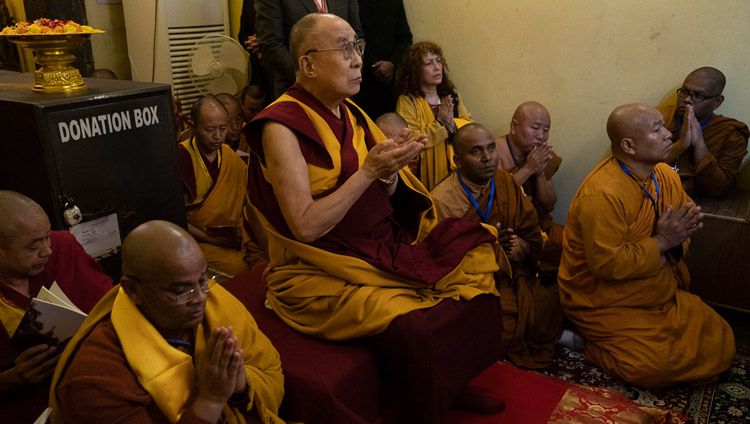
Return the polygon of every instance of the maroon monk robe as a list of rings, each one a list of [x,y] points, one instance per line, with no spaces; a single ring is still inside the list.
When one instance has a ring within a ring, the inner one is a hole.
[[[359,258],[385,272],[424,285],[434,284],[460,264],[468,251],[484,243],[494,242],[495,237],[477,223],[462,219],[440,222],[422,242],[413,245],[419,223],[418,214],[431,206],[429,200],[401,184],[390,198],[381,183],[375,181],[359,198],[340,222],[328,233],[310,244],[330,252]],[[254,154],[249,163],[248,191],[251,201],[281,235],[294,239],[284,219],[270,184],[262,176],[261,163],[264,159],[261,140],[261,129],[266,120],[278,121],[292,129],[298,138],[303,156],[308,163],[332,169],[332,160],[317,132],[301,107],[293,102],[278,102],[264,110],[244,129]],[[342,170],[336,186],[318,197],[324,196],[337,189],[358,169],[358,158],[352,142],[353,130],[348,119],[340,119],[300,86],[295,84],[287,93],[308,105],[325,120],[342,142],[341,156]],[[365,131],[368,149],[377,144],[362,113],[348,101],[341,104],[342,116],[346,116],[345,108],[351,111]]]

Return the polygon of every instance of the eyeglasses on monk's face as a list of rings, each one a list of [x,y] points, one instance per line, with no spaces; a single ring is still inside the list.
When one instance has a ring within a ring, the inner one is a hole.
[[[353,41],[349,41],[344,44],[343,47],[336,48],[320,49],[311,49],[305,52],[305,56],[312,52],[335,51],[339,50],[343,52],[343,57],[346,61],[352,58],[355,50],[361,58],[364,52],[366,43],[364,39],[356,39]]]
[[[172,284],[164,290],[152,287],[148,284],[144,284],[142,279],[131,275],[127,275],[125,276],[139,282],[142,287],[157,293],[170,300],[170,302],[176,305],[183,305],[191,301],[198,292],[208,293],[216,282],[216,280],[212,278],[210,279],[204,274],[198,283],[198,287],[193,286],[192,288],[187,284]]]
[[[677,95],[682,98],[686,98],[689,96],[696,102],[700,102],[720,96],[721,94],[710,96],[704,94],[699,92],[693,92],[689,90],[684,87],[681,87],[676,90]]]

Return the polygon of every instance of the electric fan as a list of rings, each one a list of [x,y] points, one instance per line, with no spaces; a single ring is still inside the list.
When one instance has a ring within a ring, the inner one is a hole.
[[[251,69],[249,65],[249,56],[245,49],[235,40],[224,35],[212,34],[204,37],[197,41],[188,55],[188,65],[191,81],[202,95],[215,95],[221,93],[227,93],[237,97],[250,79]]]

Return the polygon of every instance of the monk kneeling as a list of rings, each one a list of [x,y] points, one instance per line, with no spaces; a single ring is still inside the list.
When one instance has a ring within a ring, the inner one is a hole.
[[[607,125],[613,156],[601,162],[585,179],[572,202],[563,239],[563,253],[558,277],[561,300],[565,313],[577,327],[586,342],[584,355],[609,373],[634,384],[646,387],[661,387],[683,382],[699,384],[710,381],[731,365],[736,350],[731,326],[698,297],[688,292],[689,278],[688,270],[681,258],[691,235],[702,227],[702,214],[683,190],[678,174],[663,162],[671,148],[670,135],[659,112],[648,105],[630,104],[618,107],[610,115]]]

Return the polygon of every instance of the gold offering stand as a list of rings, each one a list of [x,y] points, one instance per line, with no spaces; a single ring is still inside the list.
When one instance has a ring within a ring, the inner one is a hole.
[[[76,34],[32,35],[12,35],[6,36],[10,42],[17,44],[26,49],[31,49],[34,53],[34,61],[42,67],[34,72],[34,86],[33,91],[44,93],[56,93],[77,91],[87,87],[79,71],[70,65],[76,58],[70,51],[79,47],[90,38],[92,33],[78,33]]]

